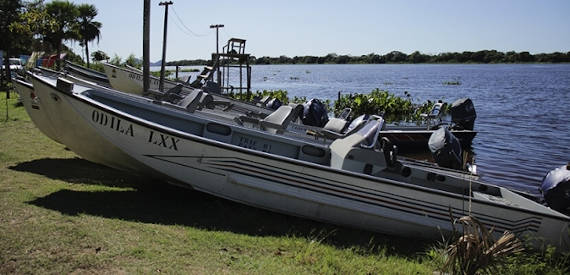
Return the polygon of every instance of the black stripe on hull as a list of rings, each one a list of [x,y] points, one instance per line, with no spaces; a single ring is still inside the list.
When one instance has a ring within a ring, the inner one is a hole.
[[[449,206],[435,205],[433,203],[399,196],[397,197],[393,194],[336,181],[323,181],[315,177],[308,178],[309,175],[289,170],[238,158],[224,157],[186,156],[150,156],[156,159],[183,166],[189,166],[164,158],[200,158],[203,163],[214,169],[243,175],[261,180],[274,182],[278,184],[345,199],[356,201],[367,204],[386,208],[411,214],[449,222]],[[481,222],[490,227],[501,230],[508,230],[516,233],[527,231],[537,232],[541,223],[541,217],[530,217],[515,221],[499,219],[483,214],[473,213]],[[463,209],[452,208],[453,218],[458,218],[466,214]]]

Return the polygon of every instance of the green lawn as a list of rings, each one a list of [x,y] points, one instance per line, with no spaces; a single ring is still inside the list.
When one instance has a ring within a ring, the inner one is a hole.
[[[5,93],[0,93],[0,236],[0,274],[21,273],[69,273],[73,272],[122,273],[248,273],[271,274],[321,273],[348,274],[432,274],[438,267],[433,244],[411,239],[404,239],[334,226],[261,210],[138,176],[121,172],[88,162],[41,134],[30,120],[22,106],[16,106],[15,93],[9,101],[4,100]],[[525,274],[544,273],[563,274],[568,270],[561,262],[533,254],[512,258],[505,274],[514,273]]]

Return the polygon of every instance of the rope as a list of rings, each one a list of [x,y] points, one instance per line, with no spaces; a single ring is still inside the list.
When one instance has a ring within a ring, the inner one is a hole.
[[[227,32],[226,32],[224,28],[222,28],[222,32],[227,36],[227,40],[228,39],[233,37],[234,38],[237,36],[232,35]]]
[[[473,173],[470,171],[469,184],[469,201],[468,210],[469,216],[471,216],[472,204],[472,199],[473,195],[472,190],[472,177]]]

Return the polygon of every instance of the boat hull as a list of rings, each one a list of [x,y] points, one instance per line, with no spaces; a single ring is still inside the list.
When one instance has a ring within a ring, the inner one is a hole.
[[[120,91],[138,95],[143,95],[143,84],[142,73],[137,72],[109,64],[103,63],[105,72],[109,81],[110,85],[115,89]],[[153,90],[159,90],[159,84],[160,80],[155,77],[149,77],[149,88]],[[171,88],[175,86],[172,82],[166,81],[164,85],[165,89]]]
[[[50,128],[56,134],[55,138],[45,134],[49,137],[65,145],[84,159],[120,170],[142,173],[150,170],[146,166],[132,158],[111,143],[101,137],[90,124],[86,123],[82,117],[79,117],[77,111],[73,109],[73,105],[69,104],[70,97],[54,91],[50,83],[54,83],[55,79],[44,77],[40,81],[36,76],[32,80],[34,91],[42,103],[41,110],[43,110],[42,116],[43,120],[38,120],[34,121],[37,127],[41,129],[50,121]]]
[[[260,152],[255,146],[262,146],[263,140],[251,142],[240,142],[238,146],[202,137],[214,134],[207,131],[208,127],[185,131],[164,126],[159,123],[169,117],[178,119],[186,115],[190,126],[192,114],[182,114],[177,111],[164,109],[156,121],[142,119],[136,115],[156,111],[157,106],[146,106],[139,101],[130,102],[123,97],[120,104],[111,107],[103,102],[81,94],[60,93],[72,109],[103,138],[133,158],[149,167],[193,188],[210,194],[257,207],[301,217],[379,232],[404,236],[437,239],[441,234],[452,230],[450,215],[455,218],[470,214],[476,217],[489,228],[493,227],[499,233],[508,230],[520,235],[529,234],[542,237],[549,243],[561,246],[567,245],[569,218],[501,188],[503,199],[476,194],[470,205],[467,196],[337,169]],[[121,120],[121,127],[113,126],[108,122]],[[525,208],[517,207],[524,204]]]
[[[39,97],[34,91],[32,84],[21,80],[13,79],[12,83],[13,83],[15,89],[18,93],[23,105],[31,120],[42,133],[51,139],[59,143],[62,143],[61,134],[54,126],[57,122],[52,121],[50,116],[46,112],[46,107],[44,106],[44,102],[48,99]]]

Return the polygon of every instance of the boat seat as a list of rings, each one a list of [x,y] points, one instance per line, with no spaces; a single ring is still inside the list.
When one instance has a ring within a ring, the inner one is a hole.
[[[261,120],[259,124],[260,124],[261,128],[266,129],[273,129],[277,131],[277,132],[281,132],[286,129],[288,125],[293,119],[295,115],[294,107],[288,106],[281,106],[275,111],[270,114],[265,118]]]
[[[348,123],[347,121],[339,118],[330,118],[329,120],[322,129],[316,131],[312,130],[308,131],[308,134],[314,135],[317,137],[323,137],[327,139],[332,139],[332,140],[344,137],[348,134],[342,132],[346,129]],[[357,130],[360,128],[356,129]],[[353,132],[355,131],[350,131]]]
[[[384,121],[381,117],[376,117],[376,119],[368,121],[361,129],[354,133],[345,137],[337,139],[331,143],[329,147],[331,152],[331,167],[333,168],[368,174],[376,173],[388,167],[388,163],[384,154],[377,150],[379,146],[379,136],[380,132],[383,127]]]
[[[346,137],[358,131],[366,125],[366,120],[360,119],[358,118],[353,121],[354,126],[350,129],[348,121],[339,118],[335,118],[329,119],[329,122],[320,130],[315,132],[311,131],[309,134],[315,135],[317,137],[323,137],[327,139],[332,139],[332,140]],[[381,117],[376,115],[372,115],[369,119],[374,120],[382,119]],[[385,127],[384,122],[381,127]]]
[[[199,104],[198,109],[202,109],[204,107],[208,107],[214,100],[213,96],[207,93],[203,92],[199,100]]]
[[[234,118],[234,121],[243,127],[244,122],[250,123],[255,125],[259,125],[259,128],[262,129],[272,131],[275,133],[282,133],[292,121],[294,121],[302,112],[302,105],[294,106],[285,105],[281,106],[275,111],[268,115],[263,119],[257,119],[257,118],[245,115],[239,116]]]
[[[179,105],[184,108],[189,112],[193,112],[198,108],[200,104],[200,100],[202,96],[203,92],[199,90],[195,90],[191,92],[186,96],[186,97],[179,102]]]
[[[323,128],[323,129],[337,133],[342,134],[345,129],[348,123],[348,121],[344,119],[338,118],[330,118]]]
[[[152,93],[158,92],[159,93],[155,95],[161,100],[171,102],[173,103],[182,99],[184,96],[181,95],[183,87],[183,85],[181,84],[177,84],[177,85],[173,87],[166,91],[167,92],[162,93],[158,91],[153,91]]]
[[[179,95],[181,93],[183,86],[182,84],[175,84],[177,85],[171,88],[165,92],[164,91],[164,96],[175,95]]]

